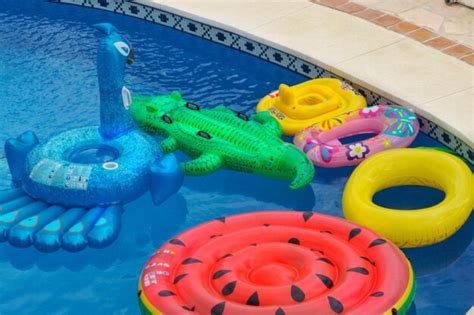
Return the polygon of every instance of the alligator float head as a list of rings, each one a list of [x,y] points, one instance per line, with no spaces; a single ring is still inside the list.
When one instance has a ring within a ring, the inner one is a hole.
[[[211,109],[205,109],[183,100],[179,93],[174,92],[169,95],[165,95],[153,97],[134,97],[131,109],[132,116],[139,126],[149,133],[161,135],[167,137],[160,145],[165,152],[170,152],[179,149],[196,159],[182,164],[182,168],[187,175],[201,175],[208,174],[222,167],[244,172],[252,173],[274,178],[292,180],[290,187],[296,189],[303,187],[311,181],[314,175],[314,167],[305,154],[292,145],[281,140],[281,127],[266,111],[250,117],[240,113],[236,113],[222,105]]]
[[[168,95],[152,96],[133,96],[133,100],[130,111],[134,120],[142,129],[151,134],[168,135],[168,131],[170,122],[169,113],[178,108],[186,105],[186,101],[181,96],[179,92],[175,91]]]

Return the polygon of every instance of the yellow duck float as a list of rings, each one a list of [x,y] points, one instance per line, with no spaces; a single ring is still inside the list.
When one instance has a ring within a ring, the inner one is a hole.
[[[315,124],[336,116],[365,107],[367,105],[365,98],[357,94],[349,87],[345,85],[339,80],[331,78],[312,79],[311,80],[292,86],[281,84],[278,90],[271,93],[261,99],[257,106],[257,112],[268,111],[280,124],[285,135],[293,136],[300,131]]]

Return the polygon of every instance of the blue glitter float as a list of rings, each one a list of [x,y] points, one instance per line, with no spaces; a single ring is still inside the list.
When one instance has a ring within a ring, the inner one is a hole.
[[[13,139],[8,139],[5,144],[5,153],[13,184],[11,189],[0,191],[0,241],[6,241],[17,247],[35,246],[39,251],[52,252],[62,248],[68,251],[79,251],[87,247],[102,248],[113,242],[119,234],[123,209],[122,205],[132,201],[149,191],[155,204],[160,204],[180,188],[184,178],[175,155],[163,155],[155,140],[135,127],[128,110],[132,100],[130,92],[124,85],[125,64],[132,64],[134,60],[134,51],[129,41],[122,36],[112,24],[103,23],[95,25],[100,34],[97,64],[100,94],[100,126],[91,126],[68,130],[53,137],[41,144],[34,132],[28,131]]]

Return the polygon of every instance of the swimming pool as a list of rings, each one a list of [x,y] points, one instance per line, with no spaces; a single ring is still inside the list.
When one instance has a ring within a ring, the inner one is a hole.
[[[6,0],[0,10],[0,100],[3,105],[0,110],[0,143],[28,129],[35,130],[41,139],[70,128],[98,123],[98,90],[95,65],[97,42],[92,24],[105,21],[112,23],[131,39],[136,50],[136,63],[127,70],[126,82],[134,94],[157,94],[179,89],[187,99],[202,105],[213,106],[224,103],[235,110],[251,114],[258,100],[281,82],[292,84],[303,81],[304,77],[258,59],[186,34],[139,20],[103,12],[34,1],[19,2]],[[88,249],[76,254],[61,252],[44,254],[32,249],[17,249],[0,242],[0,314],[137,314],[136,287],[140,271],[148,257],[164,240],[190,227],[216,217],[262,209],[309,209],[342,217],[341,197],[345,182],[352,169],[324,170],[318,168],[312,185],[299,191],[290,191],[285,183],[223,170],[206,177],[188,177],[179,193],[157,208],[153,206],[148,195],[126,206],[122,231],[117,241],[109,247],[101,250]],[[418,284],[416,299],[410,314],[462,314],[472,305],[473,290],[470,285],[474,279],[470,271],[474,262],[474,250],[472,244],[473,219],[472,215],[463,228],[449,240],[435,246],[421,249],[405,250],[414,266]],[[425,206],[426,201],[440,197],[433,192],[425,192],[424,198],[416,198],[416,203],[402,205],[396,194],[404,196],[410,191],[400,190],[391,195],[380,196],[379,202],[401,206]],[[421,133],[413,145],[440,145]]]

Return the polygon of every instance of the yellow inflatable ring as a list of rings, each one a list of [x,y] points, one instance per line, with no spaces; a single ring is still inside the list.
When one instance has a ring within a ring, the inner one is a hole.
[[[367,159],[358,166],[348,180],[343,195],[343,208],[345,217],[351,221],[370,228],[399,246],[407,248],[423,246],[440,242],[451,236],[462,226],[469,216],[474,205],[474,178],[468,166],[460,159],[451,154],[434,150],[401,148],[381,152]],[[443,201],[431,207],[407,211],[385,208],[373,203],[372,198],[375,193],[386,188],[405,185],[413,185],[433,187],[444,191],[445,197]]]
[[[284,134],[292,136],[298,132],[312,125],[348,112],[354,111],[364,107],[367,105],[364,97],[356,94],[350,86],[336,79],[330,78],[323,78],[319,79],[313,79],[291,87],[284,84],[280,85],[278,90],[271,93],[261,99],[257,106],[257,112],[267,111],[279,122],[282,127]]]

